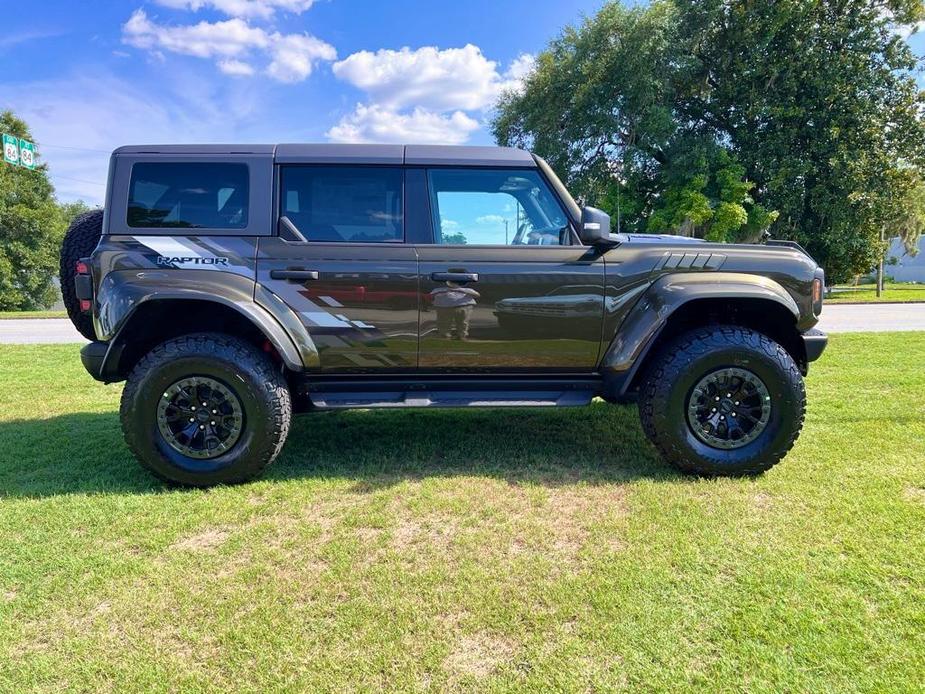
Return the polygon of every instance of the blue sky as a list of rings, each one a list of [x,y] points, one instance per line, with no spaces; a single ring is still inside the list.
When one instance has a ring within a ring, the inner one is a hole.
[[[0,108],[10,108],[28,121],[61,198],[101,203],[109,151],[120,145],[135,143],[347,141],[491,143],[486,127],[497,92],[513,86],[530,67],[531,58],[566,25],[598,10],[601,0],[468,0],[464,2],[389,0],[41,0],[4,13],[4,33],[0,41],[0,67],[4,76]]]
[[[567,25],[596,12],[604,0],[387,0],[36,0],[9,8],[10,0],[0,0],[6,10],[0,44],[0,108],[10,108],[28,121],[61,199],[101,203],[109,152],[121,144],[216,142],[311,142],[338,141],[491,143],[486,127],[499,91],[516,86],[536,54]],[[909,39],[917,53],[925,53],[925,37],[921,32]]]

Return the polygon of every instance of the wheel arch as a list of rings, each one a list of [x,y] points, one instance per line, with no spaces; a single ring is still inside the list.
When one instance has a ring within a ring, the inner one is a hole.
[[[711,273],[707,275],[670,275],[655,283],[643,296],[620,326],[601,363],[601,369],[605,377],[605,398],[620,401],[630,400],[648,363],[667,344],[682,333],[697,327],[722,324],[739,325],[763,333],[783,346],[805,374],[808,359],[797,325],[800,314],[796,302],[782,286],[770,278],[736,273]]]
[[[290,371],[302,371],[306,365],[300,350],[277,320],[265,309],[254,302],[234,302],[224,297],[190,292],[174,293],[166,292],[142,298],[120,322],[120,326],[110,341],[100,371],[106,382],[123,380],[144,354],[161,342],[187,334],[205,332],[217,332],[237,336],[269,353]]]

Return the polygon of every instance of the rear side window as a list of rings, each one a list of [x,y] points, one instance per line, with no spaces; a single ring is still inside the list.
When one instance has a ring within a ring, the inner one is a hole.
[[[402,170],[398,168],[373,167],[293,166],[284,166],[281,171],[281,214],[286,216],[310,242],[401,242],[403,238]]]
[[[249,190],[248,169],[247,164],[227,163],[136,163],[132,168],[127,217],[128,226],[135,228],[185,228],[242,229],[247,226]]]

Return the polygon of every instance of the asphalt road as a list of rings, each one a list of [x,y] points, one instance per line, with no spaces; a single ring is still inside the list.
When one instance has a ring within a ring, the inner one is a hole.
[[[874,332],[897,331],[925,331],[925,303],[912,304],[882,304],[826,305],[818,327],[826,332]],[[18,319],[14,320],[0,320],[0,343],[13,344],[63,343],[81,343],[86,341],[73,327],[68,319]]]

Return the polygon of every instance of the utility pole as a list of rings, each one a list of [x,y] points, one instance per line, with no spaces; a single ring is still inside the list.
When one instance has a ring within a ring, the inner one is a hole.
[[[880,235],[880,239],[881,243],[877,273],[876,292],[876,297],[881,298],[883,291],[884,260],[885,250],[883,246],[884,240],[884,230],[881,226]]]
[[[622,181],[618,179],[618,189],[617,212],[617,234],[621,234],[621,197]]]

